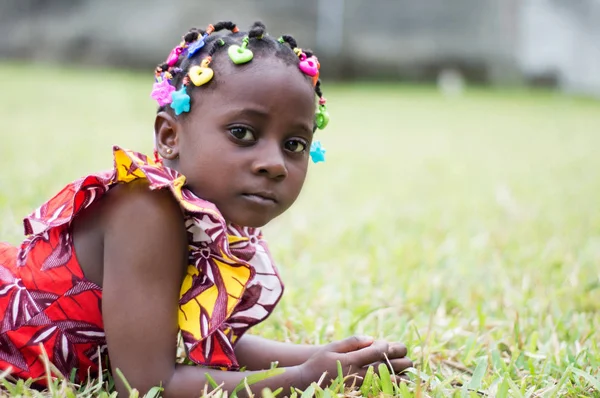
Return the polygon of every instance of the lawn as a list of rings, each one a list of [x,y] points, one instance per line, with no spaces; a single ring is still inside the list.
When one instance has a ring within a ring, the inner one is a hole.
[[[409,384],[392,388],[396,396],[488,396],[509,397],[600,396],[600,126],[600,102],[546,92],[470,89],[461,97],[447,98],[433,88],[398,85],[344,85],[323,83],[332,119],[328,129],[317,132],[327,150],[328,162],[311,165],[305,189],[292,209],[264,229],[286,285],[286,294],[274,314],[253,332],[267,337],[294,342],[322,343],[359,333],[406,343],[416,365]],[[0,65],[2,79],[0,167],[0,239],[16,244],[22,237],[21,219],[67,183],[83,174],[111,167],[111,145],[148,152],[152,150],[154,104],[149,98],[153,75],[111,71],[46,68],[21,65]],[[336,392],[315,389],[316,395],[324,397]],[[374,381],[370,394],[377,394],[380,385]],[[66,395],[65,383],[60,391],[55,396]]]

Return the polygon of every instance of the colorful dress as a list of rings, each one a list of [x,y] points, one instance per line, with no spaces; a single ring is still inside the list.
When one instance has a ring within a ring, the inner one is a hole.
[[[0,243],[0,370],[12,369],[11,374],[19,378],[40,378],[40,384],[44,384],[46,371],[43,355],[64,375],[83,382],[89,374],[96,376],[99,367],[108,357],[101,310],[102,288],[85,278],[75,255],[70,223],[83,210],[100,199],[113,186],[138,180],[147,180],[151,189],[169,189],[182,207],[189,240],[189,266],[181,287],[179,303],[179,329],[188,362],[200,365],[235,370],[239,368],[232,347],[246,330],[268,317],[283,294],[283,286],[260,230],[227,224],[215,205],[199,198],[185,186],[185,177],[141,154],[114,147],[114,169],[82,178],[68,185],[24,220],[26,238],[19,248]]]

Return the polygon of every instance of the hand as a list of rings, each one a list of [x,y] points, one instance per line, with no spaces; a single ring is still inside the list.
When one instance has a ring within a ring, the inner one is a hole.
[[[376,363],[386,362],[386,355],[398,363],[398,361],[403,359],[401,346],[394,345],[393,350],[390,352],[390,345],[384,341],[374,341],[371,337],[355,336],[329,344],[325,346],[313,355],[305,362],[299,366],[301,377],[301,386],[308,386],[310,383],[318,381],[325,372],[326,374],[325,381],[328,385],[331,380],[335,379],[338,373],[337,366],[337,361],[340,361],[344,375],[353,375],[360,379],[359,384],[366,373],[369,365]],[[406,365],[405,361],[399,364],[399,368]],[[406,349],[404,346],[404,355],[406,355]]]
[[[399,382],[408,378],[405,376],[394,376],[400,374],[410,367],[413,367],[413,363],[410,359],[406,357],[407,353],[407,348],[403,343],[388,343],[387,360],[384,360],[371,364],[376,371],[380,363],[382,363],[387,365],[396,382]]]

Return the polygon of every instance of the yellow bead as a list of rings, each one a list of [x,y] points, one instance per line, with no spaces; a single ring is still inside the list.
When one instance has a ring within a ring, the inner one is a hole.
[[[211,68],[198,66],[193,66],[189,71],[189,76],[192,82],[196,86],[200,86],[205,84],[209,82],[212,78],[214,74],[213,70]]]

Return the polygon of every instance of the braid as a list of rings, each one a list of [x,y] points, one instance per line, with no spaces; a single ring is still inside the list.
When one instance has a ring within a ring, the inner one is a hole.
[[[323,94],[320,85],[321,87],[321,81],[322,80],[318,79],[315,85],[315,92],[319,98],[323,98]]]
[[[189,31],[183,38],[185,42],[189,44],[197,40],[206,33],[205,31],[200,29],[194,28],[193,28],[189,30]]]
[[[224,21],[216,23],[213,26],[215,33],[224,29],[231,31],[232,33],[236,33],[240,31],[239,30],[236,25],[233,22],[229,21]]]
[[[325,98],[322,91],[319,76],[320,63],[312,51],[299,48],[295,39],[290,35],[282,35],[277,41],[267,35],[265,25],[261,22],[255,22],[246,34],[241,34],[236,24],[230,21],[220,21],[204,30],[192,27],[183,37],[179,45],[173,49],[165,62],[158,65],[155,70],[155,82],[151,96],[159,105],[159,112],[166,109],[169,104],[177,116],[190,110],[191,90],[211,82],[214,72],[211,66],[214,57],[222,47],[228,47],[229,61],[236,65],[248,63],[258,54],[264,57],[275,57],[281,59],[286,65],[295,66],[311,80],[318,102],[315,118],[314,130],[325,128],[329,121]],[[310,155],[314,162],[323,161],[325,151],[318,141],[314,141],[310,150]],[[218,36],[211,34],[228,29],[230,33]],[[157,151],[155,151],[156,160],[160,161]]]
[[[176,97],[189,104],[189,94],[195,87],[205,85],[211,81],[214,73],[211,66],[214,57],[222,47],[227,47],[230,60],[237,65],[244,64],[251,61],[256,53],[265,56],[274,56],[282,60],[288,65],[297,65],[301,72],[311,79],[318,102],[316,118],[316,126],[324,128],[329,118],[326,108],[326,100],[323,95],[319,73],[320,65],[317,58],[312,51],[299,48],[296,39],[290,35],[282,35],[277,41],[267,35],[265,24],[259,21],[254,22],[246,34],[241,34],[236,24],[230,21],[219,21],[213,25],[209,25],[206,30],[192,28],[183,36],[180,44],[172,50],[166,61],[158,65],[155,71],[156,84],[151,96],[159,102],[159,111],[165,110],[166,105],[171,104],[171,108],[175,109],[171,95],[178,88]],[[217,36],[212,33],[228,30],[228,34]],[[188,110],[189,105],[181,111],[175,111],[177,115]]]
[[[287,43],[293,51],[294,48],[297,48],[297,43],[295,39],[292,36],[288,35],[285,35],[281,36],[282,43]]]
[[[210,49],[207,54],[207,58],[212,58],[214,54],[217,50],[225,45],[225,41],[222,39],[217,39],[212,45]]]
[[[255,38],[262,39],[266,32],[266,27],[262,22],[258,21],[252,25],[252,26],[248,33],[248,37],[251,38]]]
[[[282,35],[278,41],[283,44],[287,43],[300,60],[299,67],[303,72],[312,76],[312,80],[315,92],[319,98],[319,102],[318,110],[316,115],[315,128],[322,129],[326,127],[329,121],[329,115],[326,106],[326,100],[321,89],[321,83],[319,76],[320,63],[312,51],[308,50],[303,50],[297,47],[297,42],[291,35]],[[316,65],[311,64],[308,60],[312,60]]]

